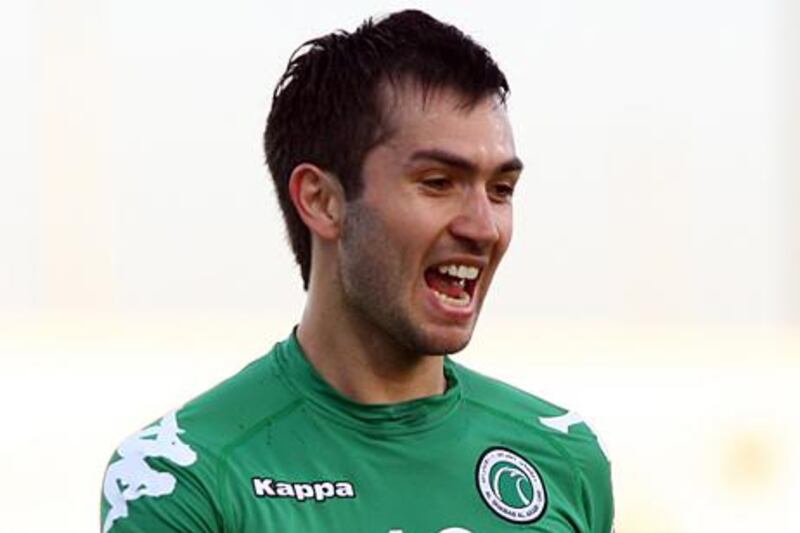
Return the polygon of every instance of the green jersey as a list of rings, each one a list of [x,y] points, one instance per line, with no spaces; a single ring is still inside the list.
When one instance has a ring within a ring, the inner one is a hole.
[[[328,385],[307,361],[294,335],[239,373],[124,441],[113,456],[104,479],[101,526],[104,532],[282,532],[473,533],[499,531],[579,532],[608,533],[612,529],[613,511],[609,464],[595,435],[579,417],[524,392],[478,374],[445,358],[444,369],[448,384],[445,394],[392,405],[366,405],[353,402]]]

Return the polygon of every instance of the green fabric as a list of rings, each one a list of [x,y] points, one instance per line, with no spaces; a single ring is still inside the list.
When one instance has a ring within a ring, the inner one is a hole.
[[[609,464],[593,432],[573,414],[507,385],[478,374],[446,358],[447,391],[443,395],[392,405],[362,405],[349,400],[330,387],[309,365],[293,335],[244,370],[123,443],[112,458],[104,484],[101,526],[112,532],[296,532],[457,533],[503,531],[589,532],[608,533],[612,529],[613,511]]]

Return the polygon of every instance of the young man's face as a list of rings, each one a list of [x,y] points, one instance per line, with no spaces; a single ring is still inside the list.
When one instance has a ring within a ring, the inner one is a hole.
[[[340,266],[345,304],[381,333],[413,354],[428,355],[457,352],[467,345],[494,273],[509,244],[512,233],[511,193],[521,170],[506,112],[493,96],[485,98],[472,108],[464,109],[460,95],[447,89],[430,93],[424,103],[420,90],[402,89],[387,98],[392,136],[366,154],[363,166],[364,189],[360,198],[347,204],[343,235],[340,244]]]

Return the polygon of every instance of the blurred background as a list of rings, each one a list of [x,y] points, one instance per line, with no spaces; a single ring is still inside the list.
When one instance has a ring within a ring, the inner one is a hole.
[[[586,415],[604,438],[613,460],[619,533],[800,532],[800,527],[800,276],[800,4],[792,0],[548,1],[471,3],[445,0],[424,2],[424,9],[468,32],[491,51],[512,82],[509,110],[526,171],[515,199],[516,234],[471,344],[458,360]],[[260,138],[271,92],[293,49],[309,38],[420,2],[378,1],[323,2],[98,0],[0,2],[0,407],[5,428],[0,443],[3,531],[97,531],[101,481],[106,461],[121,438],[225,378],[284,338],[299,317],[304,298],[262,157]]]

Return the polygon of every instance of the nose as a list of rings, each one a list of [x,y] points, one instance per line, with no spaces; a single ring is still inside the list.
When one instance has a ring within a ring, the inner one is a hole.
[[[476,188],[469,191],[461,204],[459,214],[450,222],[450,231],[453,236],[460,240],[471,244],[479,253],[495,244],[499,240],[500,234],[497,217],[491,201],[485,190]]]

